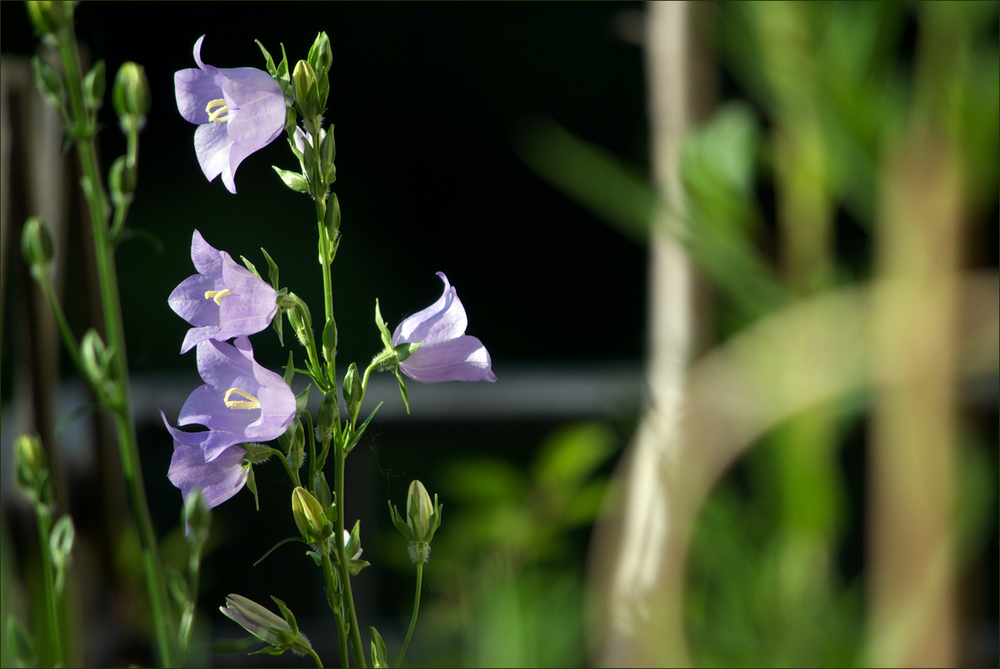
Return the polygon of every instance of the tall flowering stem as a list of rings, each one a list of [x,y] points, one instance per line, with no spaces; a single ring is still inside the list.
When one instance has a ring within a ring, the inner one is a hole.
[[[107,342],[106,349],[110,354],[104,393],[98,398],[103,406],[113,412],[130,506],[142,549],[144,570],[161,661],[167,667],[179,663],[175,653],[174,631],[168,608],[167,589],[142,479],[130,394],[123,323],[113,253],[116,235],[121,229],[134,186],[137,138],[148,110],[148,87],[140,67],[130,64],[121,71],[115,88],[116,106],[122,126],[128,139],[129,154],[112,168],[112,198],[115,202],[115,228],[109,231],[110,204],[101,176],[95,150],[96,115],[103,93],[103,64],[91,71],[86,88],[73,27],[73,3],[59,2],[30,12],[40,33],[48,32],[56,42],[64,74],[57,90],[43,90],[49,100],[55,102],[77,150],[83,175],[81,181],[91,217]],[[75,342],[67,341],[67,346],[75,346]],[[98,87],[102,96],[94,95]],[[93,85],[98,78],[101,86]]]

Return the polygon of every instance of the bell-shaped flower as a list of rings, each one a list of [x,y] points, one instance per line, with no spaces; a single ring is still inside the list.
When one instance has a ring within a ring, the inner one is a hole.
[[[296,398],[281,376],[262,367],[253,359],[253,350],[247,337],[236,338],[234,345],[208,339],[197,346],[197,362],[200,375],[207,382],[191,394],[181,409],[178,426],[199,424],[208,427],[207,431],[185,432],[171,426],[164,415],[164,422],[174,439],[179,473],[184,463],[189,463],[188,472],[200,466],[196,459],[186,448],[177,456],[176,450],[185,445],[202,449],[204,463],[213,463],[237,444],[272,440],[283,434],[296,414]],[[194,473],[177,476],[182,483]],[[213,476],[218,475],[219,467],[208,470]],[[184,487],[175,480],[175,486]]]
[[[205,36],[201,36],[194,45],[194,59],[199,67],[176,71],[174,78],[176,102],[181,115],[190,122],[198,125],[195,134],[195,147],[199,163],[207,179],[211,181],[221,174],[223,183],[230,192],[236,193],[234,178],[237,168],[245,158],[273,142],[284,129],[286,118],[286,105],[282,88],[267,72],[254,68],[216,68],[202,62],[200,51]]]
[[[409,317],[399,324],[392,337],[392,345],[423,342],[417,350],[399,363],[400,370],[409,377],[424,384],[456,380],[470,382],[483,380],[495,383],[496,378],[491,369],[491,356],[478,338],[464,334],[467,326],[467,315],[454,287],[449,282],[444,273],[438,271],[437,275],[444,282],[445,288],[441,298],[429,307]]]
[[[190,255],[198,274],[189,277],[176,287],[168,299],[168,303],[175,312],[194,327],[188,331],[182,344],[181,353],[186,352],[201,342],[210,339],[225,341],[238,336],[257,333],[268,327],[278,310],[276,291],[268,284],[234,261],[228,253],[215,249],[206,242],[198,230],[194,230]]]

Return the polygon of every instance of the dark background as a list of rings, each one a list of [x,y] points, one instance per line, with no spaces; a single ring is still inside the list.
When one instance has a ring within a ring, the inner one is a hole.
[[[187,325],[165,306],[170,290],[193,271],[189,256],[191,231],[197,227],[212,245],[267,268],[258,247],[265,247],[281,268],[281,281],[322,313],[322,295],[311,200],[284,187],[270,166],[298,169],[283,137],[243,162],[236,175],[238,196],[203,178],[193,150],[193,126],[178,116],[173,93],[173,72],[195,66],[191,52],[195,40],[204,33],[203,61],[218,67],[265,66],[256,38],[277,58],[283,43],[292,65],[306,55],[318,30],[328,32],[334,55],[326,123],[336,125],[338,193],[343,213],[343,240],[333,270],[342,360],[366,360],[380,344],[371,318],[376,297],[390,326],[439,297],[441,286],[434,273],[443,270],[458,289],[470,317],[469,333],[481,337],[496,362],[640,358],[643,351],[645,251],[590,215],[534,175],[513,150],[520,127],[541,115],[641,166],[645,165],[646,128],[641,50],[616,36],[612,23],[629,5],[447,5],[295,3],[200,4],[187,6],[170,3],[85,3],[77,9],[77,34],[93,60],[105,59],[110,81],[120,64],[131,59],[145,66],[154,103],[140,142],[140,185],[128,224],[153,234],[164,243],[162,253],[141,239],[121,248],[118,259],[132,371],[191,366],[177,351]],[[30,55],[35,46],[22,4],[4,3],[3,51]],[[106,125],[101,137],[105,165],[125,151],[110,105],[100,112]],[[264,361],[272,338],[257,337]]]

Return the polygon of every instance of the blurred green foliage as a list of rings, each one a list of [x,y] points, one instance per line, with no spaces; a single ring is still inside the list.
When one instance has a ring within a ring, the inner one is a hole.
[[[542,667],[583,666],[585,662],[583,575],[587,528],[595,521],[609,482],[603,469],[620,448],[620,439],[607,424],[583,423],[559,428],[544,441],[527,470],[508,460],[495,457],[456,460],[445,466],[441,496],[445,506],[443,526],[436,537],[425,573],[427,604],[422,606],[418,632],[408,658],[415,663],[428,666],[507,666]],[[406,557],[404,546],[386,547],[384,556]],[[399,558],[396,567],[408,571],[413,567]]]

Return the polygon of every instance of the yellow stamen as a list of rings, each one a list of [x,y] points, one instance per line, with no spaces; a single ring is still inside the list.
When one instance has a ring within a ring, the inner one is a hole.
[[[259,401],[252,395],[240,389],[234,387],[229,389],[224,396],[224,403],[228,408],[249,410],[262,408]],[[237,394],[247,399],[245,400],[235,400],[231,401],[230,398],[233,394]]]
[[[226,297],[232,294],[229,289],[225,289],[220,291],[206,291],[204,295],[206,299],[213,299],[217,305],[221,305],[221,300]]]
[[[228,121],[228,107],[227,107],[224,99],[216,99],[209,102],[204,110],[209,114],[209,121],[211,122],[220,123]]]

